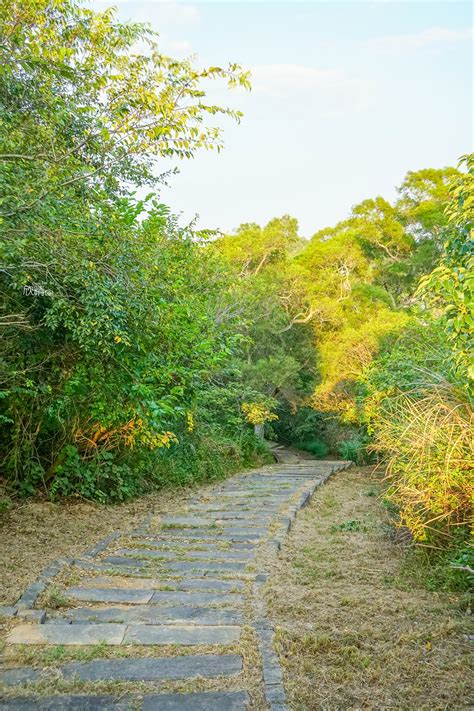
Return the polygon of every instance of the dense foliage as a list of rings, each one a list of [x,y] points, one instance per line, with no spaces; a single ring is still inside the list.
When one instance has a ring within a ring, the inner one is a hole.
[[[206,81],[220,79],[233,86],[249,87],[248,75],[237,65],[204,69],[161,55],[155,34],[141,24],[118,24],[112,11],[98,13],[80,8],[71,0],[7,0],[0,9],[0,177],[1,321],[1,459],[8,489],[25,494],[77,495],[101,501],[122,500],[152,487],[220,476],[243,464],[265,458],[265,447],[252,430],[264,426],[268,437],[304,448],[316,456],[339,455],[359,463],[377,460],[388,464],[388,497],[417,542],[436,547],[462,546],[469,527],[472,496],[471,457],[472,389],[474,157],[464,156],[460,168],[428,169],[408,173],[393,204],[379,195],[354,206],[348,218],[303,240],[296,220],[286,214],[262,226],[246,222],[230,235],[210,235],[181,227],[158,198],[160,157],[191,158],[201,148],[220,150],[222,137],[211,117],[222,114],[239,121],[240,113],[205,103]],[[150,195],[139,200],[135,191],[149,185]]]
[[[186,460],[191,445],[211,459],[210,438],[216,437],[211,470],[228,469],[254,450],[234,402],[235,416],[213,433],[213,412],[219,408],[206,392],[238,346],[238,332],[231,321],[219,318],[219,299],[226,277],[213,256],[201,247],[205,237],[180,228],[154,196],[140,202],[134,195],[135,186],[154,184],[153,156],[191,157],[198,148],[220,148],[220,132],[204,121],[215,113],[239,114],[205,103],[203,81],[214,77],[247,87],[247,75],[237,66],[201,70],[161,55],[152,32],[139,25],[119,25],[110,11],[101,14],[81,9],[70,1],[12,2],[3,3],[0,16],[2,37],[0,71],[2,317],[2,464],[10,484],[25,494],[44,487],[54,494],[77,494],[101,500],[127,498],[143,490],[153,478],[161,483],[167,456],[158,451],[173,447],[177,459]],[[195,471],[185,468],[184,479],[203,473],[197,463]]]

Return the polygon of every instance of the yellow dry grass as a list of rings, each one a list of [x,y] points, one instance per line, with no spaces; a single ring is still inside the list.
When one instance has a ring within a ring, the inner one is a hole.
[[[290,709],[297,711],[338,711],[342,709],[373,709],[436,710],[468,708],[474,699],[469,674],[469,618],[463,613],[456,596],[431,592],[423,588],[418,575],[407,574],[406,551],[389,533],[389,521],[381,502],[375,494],[379,487],[370,468],[351,470],[338,474],[316,493],[310,506],[299,515],[279,558],[273,562],[266,594],[270,615],[277,628],[276,645],[284,671],[284,678]]]

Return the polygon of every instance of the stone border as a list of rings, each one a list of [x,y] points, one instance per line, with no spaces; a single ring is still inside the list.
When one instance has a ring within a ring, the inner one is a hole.
[[[262,661],[263,672],[264,694],[271,711],[287,711],[286,698],[281,667],[278,656],[273,647],[274,627],[267,617],[262,591],[268,576],[267,571],[262,571],[256,578],[252,587],[255,618],[255,629],[257,633],[260,654]],[[279,517],[280,527],[275,536],[266,542],[267,547],[274,555],[278,555],[286,536],[289,532],[299,510],[303,508],[309,504],[316,490],[320,487],[336,472],[345,470],[354,465],[352,461],[342,461],[334,463],[332,469],[327,475],[318,476],[316,480],[304,489],[296,503],[288,507],[288,515]]]

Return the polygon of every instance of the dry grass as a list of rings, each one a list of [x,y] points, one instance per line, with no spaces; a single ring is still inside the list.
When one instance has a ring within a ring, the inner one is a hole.
[[[270,614],[277,628],[276,645],[285,673],[285,682],[290,708],[299,711],[354,709],[460,709],[469,707],[469,644],[464,637],[468,632],[469,619],[461,610],[456,597],[426,591],[416,575],[407,575],[406,550],[388,534],[389,521],[380,500],[374,495],[378,488],[369,468],[351,470],[338,474],[316,493],[310,506],[299,515],[279,559],[274,561],[265,593]]]

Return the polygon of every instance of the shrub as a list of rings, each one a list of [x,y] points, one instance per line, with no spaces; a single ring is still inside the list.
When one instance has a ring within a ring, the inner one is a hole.
[[[303,450],[309,452],[318,458],[323,458],[328,454],[329,450],[327,444],[323,441],[319,439],[314,439],[309,441],[303,442],[298,444],[298,447]]]
[[[349,460],[358,465],[363,465],[369,463],[370,459],[367,449],[367,439],[361,436],[346,440],[341,441],[337,446],[337,453],[344,459]]]
[[[399,509],[400,523],[408,528],[417,542],[438,547],[448,547],[454,542],[458,530],[468,529],[471,520],[474,489],[472,473],[473,466],[472,437],[473,413],[468,403],[459,400],[452,386],[447,385],[425,390],[424,398],[416,398],[408,393],[385,399],[374,422],[375,442],[372,448],[381,453],[387,464],[389,487],[387,496]]]

